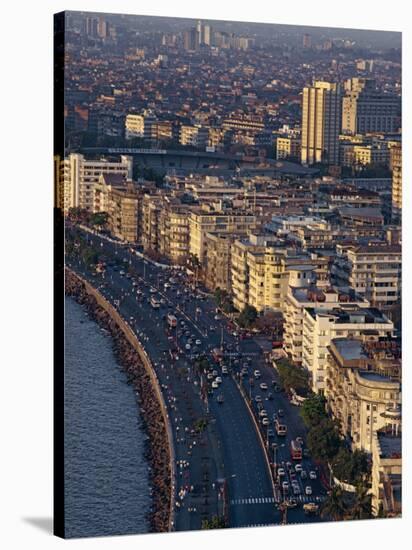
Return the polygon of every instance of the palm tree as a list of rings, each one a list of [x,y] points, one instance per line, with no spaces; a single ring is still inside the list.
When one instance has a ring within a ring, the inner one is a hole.
[[[328,497],[324,502],[321,509],[321,516],[325,518],[331,518],[335,521],[337,521],[345,519],[347,514],[347,507],[344,498],[344,492],[339,486],[334,486]]]
[[[371,518],[372,514],[371,499],[371,494],[369,493],[369,489],[367,485],[363,483],[359,483],[356,488],[355,501],[350,514],[351,519],[367,519]]]

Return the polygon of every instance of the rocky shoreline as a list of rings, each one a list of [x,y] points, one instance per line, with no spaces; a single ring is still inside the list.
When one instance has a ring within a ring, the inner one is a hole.
[[[74,274],[66,269],[65,278],[65,293],[74,299],[86,309],[90,317],[103,328],[110,332],[112,339],[114,352],[116,359],[127,375],[128,383],[133,386],[140,409],[143,429],[147,436],[145,448],[145,456],[150,466],[149,476],[152,490],[152,506],[147,515],[151,532],[169,532],[171,484],[170,451],[168,445],[167,433],[159,402],[151,379],[136,350],[130,343],[122,330],[105,309],[99,305],[95,297],[87,292],[85,284]]]

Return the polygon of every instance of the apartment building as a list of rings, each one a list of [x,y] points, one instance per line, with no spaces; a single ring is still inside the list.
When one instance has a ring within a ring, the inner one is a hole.
[[[189,218],[190,246],[190,254],[196,256],[200,262],[204,262],[205,248],[205,237],[206,233],[232,234],[241,234],[246,235],[257,226],[257,220],[254,214],[242,211],[229,210],[225,211],[210,211],[197,209],[197,211],[191,211]]]
[[[393,332],[393,323],[377,309],[370,309],[362,307],[354,308],[349,311],[337,307],[327,310],[320,308],[308,307],[303,310],[302,337],[302,366],[306,368],[311,375],[312,390],[316,393],[324,394],[326,385],[326,369],[328,358],[328,347],[332,339],[340,337],[351,338],[359,337],[374,339],[381,337],[390,337]]]
[[[350,287],[331,287],[325,288],[317,286],[300,288],[295,286],[289,286],[286,297],[284,315],[284,348],[293,362],[300,365],[302,364],[303,347],[302,347],[304,310],[307,308],[315,308],[320,311],[336,308],[348,311],[352,309],[365,308],[369,307],[369,302],[363,297],[354,292]]]
[[[130,139],[138,137],[139,138],[143,138],[144,134],[144,115],[134,114],[131,113],[126,116],[125,123],[125,135],[126,139]]]
[[[94,192],[94,188],[99,179],[102,174],[119,174],[129,179],[132,179],[133,171],[133,161],[132,157],[122,155],[119,162],[114,162],[103,159],[101,160],[86,160],[83,155],[72,153],[64,161],[64,211],[67,213],[69,209],[77,207],[93,212]]]
[[[301,156],[301,138],[296,136],[297,137],[289,137],[279,136],[276,140],[276,156],[277,160],[287,159],[294,160],[300,160]]]
[[[167,197],[165,203],[159,214],[159,252],[170,260],[174,264],[184,265],[187,261],[189,254],[189,225],[188,221],[189,207],[171,203]]]
[[[400,517],[402,510],[402,442],[401,433],[397,425],[389,424],[384,428],[373,433],[372,444],[372,511],[374,516],[378,516],[381,510],[388,517]],[[392,411],[385,413],[395,415],[400,413],[395,409]]]
[[[341,127],[341,122],[342,100],[340,88],[338,84],[329,82],[315,81],[312,87],[304,87],[302,99],[302,120],[301,159],[302,164],[309,165],[316,163],[338,164],[339,158],[339,135]]]
[[[142,202],[142,243],[144,250],[153,253],[160,253],[160,217],[163,204],[163,199],[161,195],[150,195],[144,194]]]
[[[327,379],[325,393],[328,407],[333,417],[339,420],[341,433],[351,442],[352,450],[359,449],[371,453],[373,448],[373,438],[377,431],[391,424],[395,431],[400,430],[401,416],[400,412],[401,394],[400,381],[392,378],[390,375],[382,373],[373,354],[369,354],[370,344],[368,349],[360,339],[337,338],[330,341],[327,368]]]
[[[369,246],[337,245],[336,247],[337,254],[331,271],[333,279],[338,285],[351,286],[357,292],[365,296],[373,306],[387,311],[400,300],[401,294],[401,249],[399,245]]]
[[[206,233],[205,238],[205,283],[207,288],[213,291],[218,288],[229,292],[231,289],[231,246],[235,239],[234,235],[211,233]]]
[[[392,182],[392,217],[394,222],[401,223],[402,215],[402,148],[401,144],[391,147]]]
[[[342,101],[342,132],[353,135],[379,132],[388,133],[394,133],[398,130],[400,113],[400,98],[396,96],[379,92],[376,88],[376,83],[373,79],[357,78],[353,78],[345,81],[345,86],[346,94]]]

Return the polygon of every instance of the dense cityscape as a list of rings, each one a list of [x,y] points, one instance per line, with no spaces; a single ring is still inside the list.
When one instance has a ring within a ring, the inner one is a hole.
[[[402,467],[401,356],[402,204],[401,33],[262,24],[66,12],[55,31],[64,33],[64,154],[54,157],[56,207],[64,214],[65,231],[66,293],[76,298],[114,339],[117,356],[135,390],[148,436],[152,506],[150,510],[150,531],[192,530],[401,516]]]

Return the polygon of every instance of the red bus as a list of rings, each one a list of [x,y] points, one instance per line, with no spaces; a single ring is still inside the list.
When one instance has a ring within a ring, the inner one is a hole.
[[[294,460],[302,460],[302,448],[301,444],[297,441],[296,440],[292,440],[290,444],[290,448],[291,458]]]

